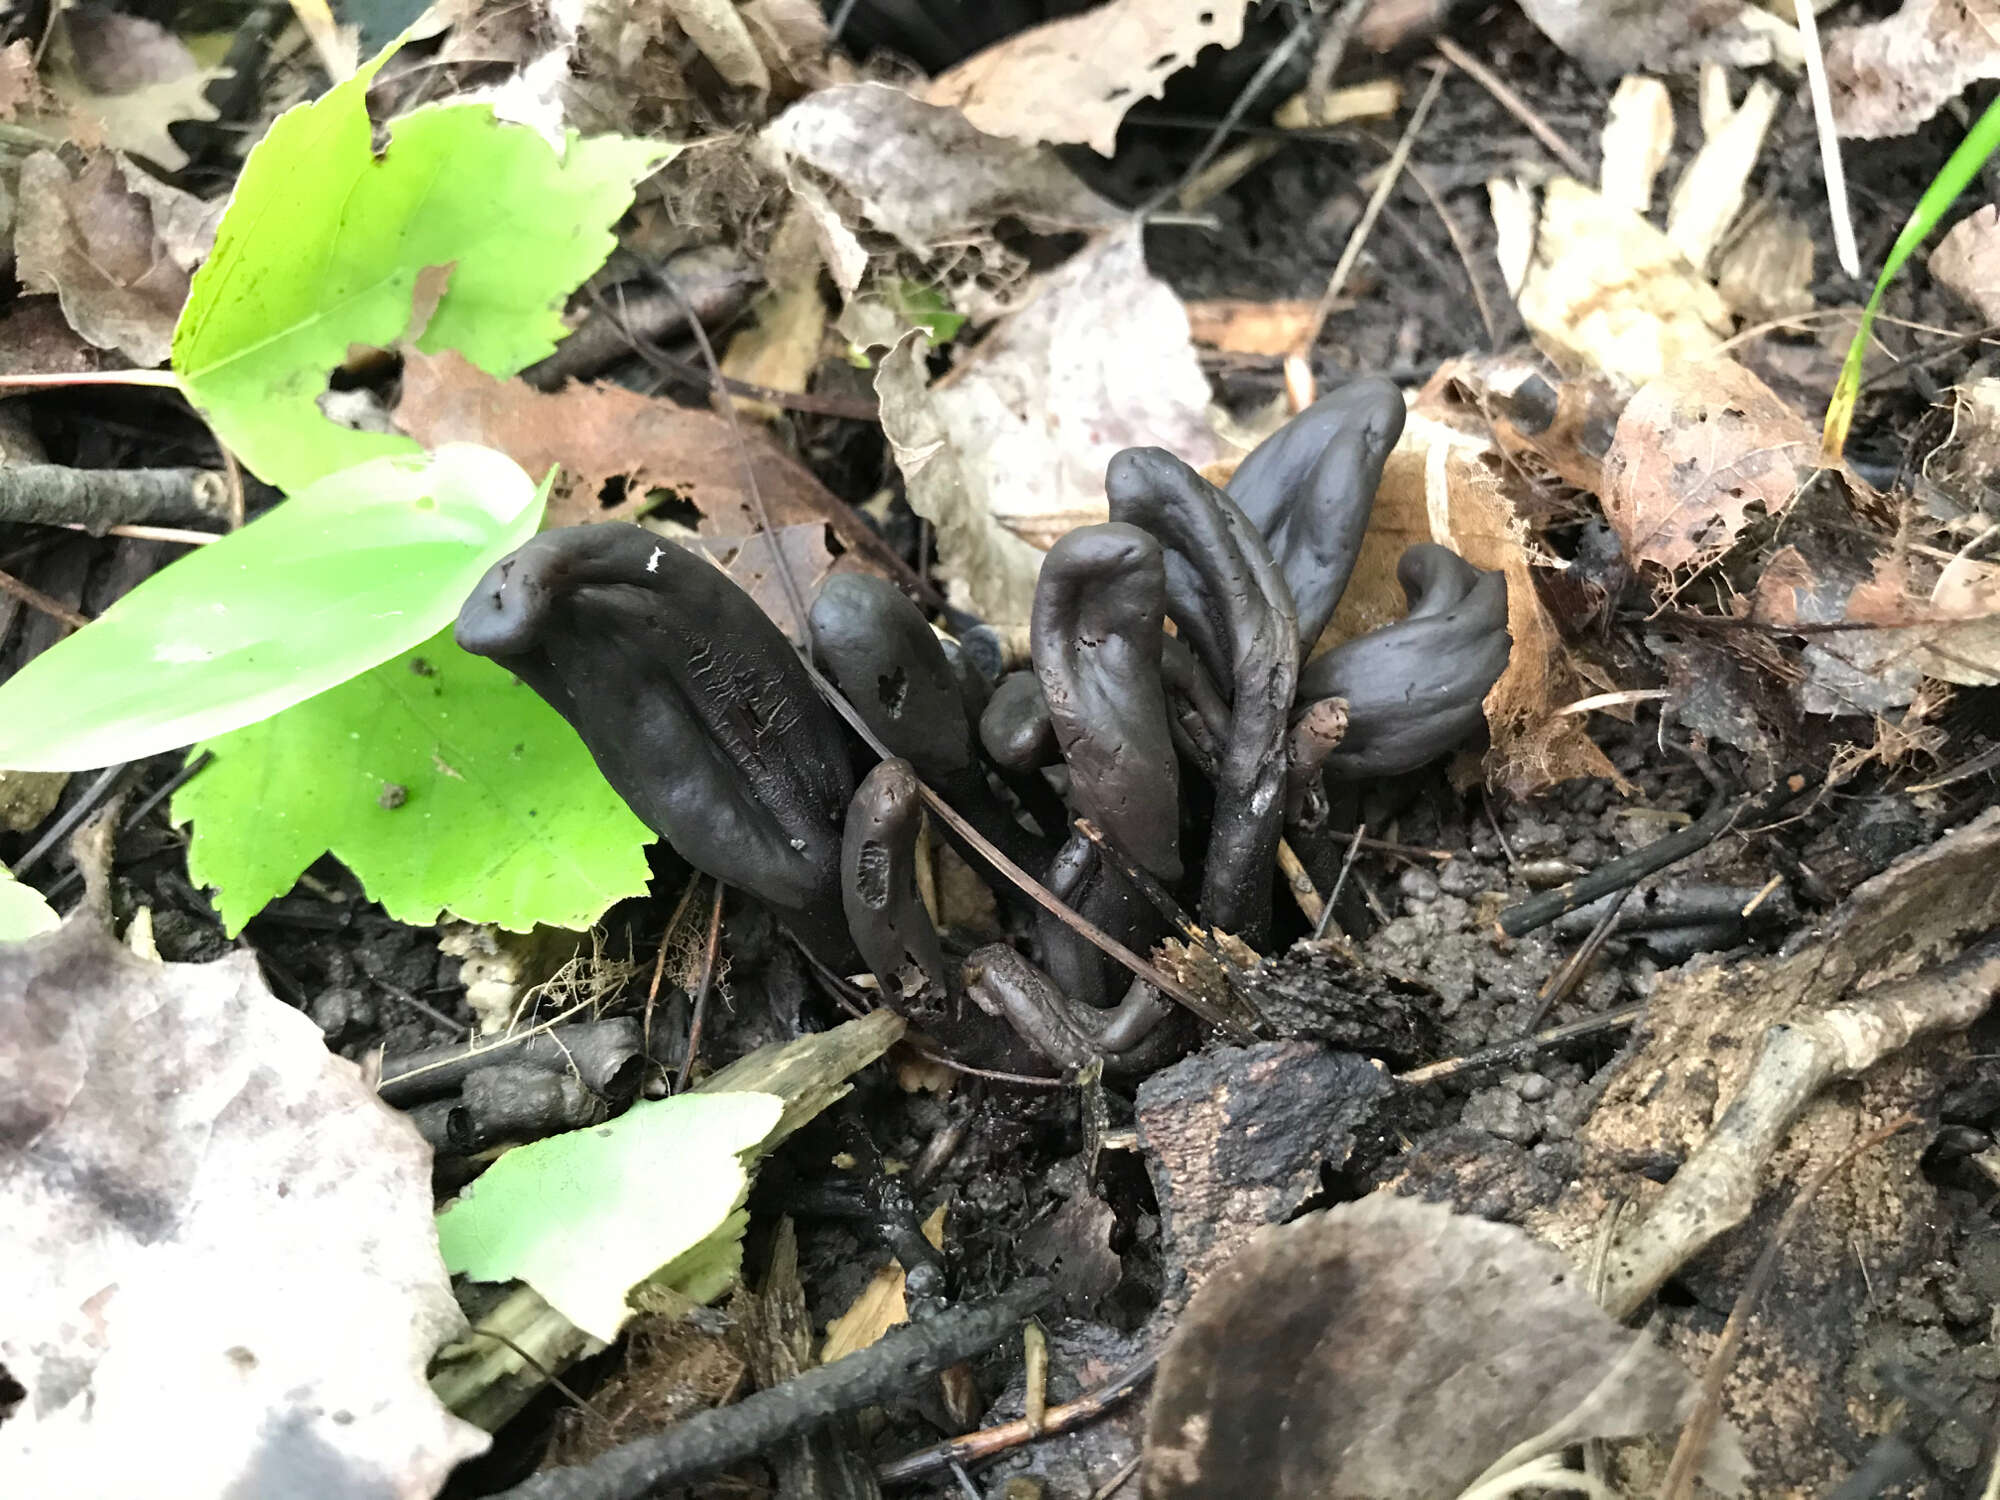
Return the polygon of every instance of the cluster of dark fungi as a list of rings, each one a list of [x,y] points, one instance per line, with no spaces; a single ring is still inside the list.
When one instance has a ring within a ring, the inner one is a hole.
[[[1258,948],[1269,939],[1279,839],[1326,816],[1328,782],[1398,775],[1445,755],[1482,731],[1482,701],[1509,657],[1504,580],[1433,544],[1409,548],[1397,570],[1410,604],[1405,618],[1310,658],[1350,578],[1405,407],[1392,384],[1360,379],[1303,411],[1245,459],[1224,491],[1157,447],[1121,451],[1106,471],[1110,522],[1069,532],[1046,555],[1031,616],[1031,667],[993,680],[892,583],[855,572],[829,576],[810,608],[813,657],[892,757],[878,760],[846,727],[789,641],[756,603],[707,560],[632,524],[598,524],[543,532],[491,569],[459,614],[457,642],[513,671],[576,728],[614,789],[692,866],[762,900],[821,966],[841,974],[865,963],[885,997],[968,1061],[1018,1056],[1021,1043],[1065,1070],[1099,1060],[1115,1071],[1149,1071],[1188,1043],[1174,1004],[1141,979],[1126,985],[1100,949],[1039,909],[1017,946],[990,943],[951,963],[917,886],[923,782],[999,849],[1101,930],[1143,954],[1169,932],[1159,893],[1188,904],[1199,923]]]

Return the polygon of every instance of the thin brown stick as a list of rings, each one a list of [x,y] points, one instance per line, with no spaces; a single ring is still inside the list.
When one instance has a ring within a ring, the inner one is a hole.
[[[1338,900],[1361,849],[1367,842],[1365,838],[1367,826],[1364,822],[1351,837],[1347,851],[1333,886],[1323,902],[1321,912],[1312,933],[1315,941],[1324,939],[1331,924]]]
[[[674,1093],[679,1094],[686,1090],[691,1071],[696,1059],[703,1026],[707,1001],[716,976],[725,886],[717,880],[709,922],[702,969],[694,998],[686,1051],[676,1079]]]
[[[1396,1082],[1403,1085],[1421,1085],[1452,1077],[1481,1067],[1511,1062],[1565,1042],[1588,1037],[1632,1025],[1642,1017],[1647,1007],[1643,1004],[1635,1004],[1538,1032],[1532,1036],[1498,1044],[1396,1075]]]
[[[1536,1009],[1523,1029],[1524,1035],[1532,1035],[1552,1009],[1572,992],[1591,961],[1600,951],[1612,932],[1626,902],[1637,887],[1633,884],[1619,891],[1611,905],[1571,956],[1544,984],[1538,993]]]
[[[1103,1415],[1150,1379],[1158,1359],[1157,1353],[1149,1353],[1127,1370],[1071,1401],[1048,1409],[1038,1432],[1025,1418],[957,1437],[884,1464],[877,1469],[878,1482],[887,1485],[905,1482],[948,1468],[952,1464],[981,1462],[1025,1444],[1042,1435],[1056,1435]]]
[[[154,541],[190,546],[203,546],[220,539],[218,533],[171,527],[164,527],[140,524],[119,524],[103,528],[103,535],[130,539]],[[65,523],[65,530],[87,532],[91,529],[78,523]]]
[[[0,571],[0,590],[12,595],[31,607],[61,622],[73,630],[79,630],[91,622],[88,618],[72,610],[51,596],[3,571]]]
[[[1720,1337],[1705,1366],[1698,1401],[1683,1430],[1659,1492],[1659,1500],[1686,1500],[1720,1414],[1723,1384],[1737,1354],[1757,1303],[1775,1276],[1779,1254],[1815,1197],[1838,1172],[1858,1157],[1918,1121],[1915,1115],[1907,1114],[1861,1139],[1815,1173],[1798,1191],[1780,1219],[1740,1291]]]
[[[1557,159],[1579,181],[1589,182],[1593,175],[1581,156],[1515,91],[1481,62],[1474,58],[1448,36],[1440,34],[1433,40],[1438,53],[1482,86],[1506,110],[1522,123]]]
[[[1420,131],[1440,89],[1445,70],[1436,67],[1373,193],[1347,242],[1304,334],[1294,348],[1295,356],[1308,361],[1327,319],[1401,174]]]
[[[641,1054],[650,1059],[652,1055],[652,1026],[657,998],[663,979],[665,962],[674,934],[687,910],[702,878],[698,874],[690,878],[663,930],[642,1014]]]
[[[1464,269],[1477,310],[1487,336],[1489,350],[1497,350],[1499,346],[1497,326],[1470,249],[1454,216],[1426,176],[1414,163],[1407,163],[1404,169],[1406,175],[1428,201],[1442,223]]]

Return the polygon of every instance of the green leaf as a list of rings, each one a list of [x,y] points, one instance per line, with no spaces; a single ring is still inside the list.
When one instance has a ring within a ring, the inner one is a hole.
[[[53,930],[61,925],[61,920],[37,889],[19,882],[5,867],[0,867],[0,942],[19,942]]]
[[[628,1313],[627,1290],[702,1246],[697,1263],[711,1268],[729,1253],[724,1245],[703,1246],[717,1230],[741,1234],[742,1218],[733,1216],[747,1194],[748,1176],[741,1154],[757,1149],[778,1122],[784,1105],[777,1095],[715,1092],[640,1102],[614,1121],[510,1149],[438,1216],[440,1247],[447,1268],[480,1281],[524,1280],[570,1322],[605,1343],[615,1338]]]
[[[935,287],[904,278],[893,278],[885,284],[888,302],[909,326],[922,329],[934,345],[942,345],[951,341],[968,320],[967,315],[956,312],[944,294]]]
[[[115,603],[99,619],[36,658],[0,688],[0,767],[23,770],[89,769],[152,755],[256,722],[424,641],[451,619],[485,570],[534,533],[546,497],[508,457],[472,444],[453,444],[427,455],[376,460],[335,474],[250,524],[182,558]]]
[[[459,650],[446,632],[373,670],[251,727],[207,743],[216,759],[174,797],[173,817],[194,823],[188,862],[195,883],[214,886],[226,930],[231,936],[324,852],[340,858],[395,920],[428,926],[442,911],[520,931],[537,925],[586,928],[615,901],[645,891],[649,877],[644,849],[653,837],[604,781],[575,732],[533,692],[495,664]]]
[[[1925,190],[1887,257],[1854,333],[1823,424],[1821,463],[1829,467],[1840,463],[1859,393],[1866,351],[1873,324],[1888,285],[2000,145],[2000,99],[1992,101]]]
[[[632,202],[633,184],[679,148],[659,142],[570,134],[561,155],[533,129],[498,121],[486,104],[427,107],[391,123],[384,153],[373,151],[365,90],[393,46],[316,101],[281,115],[246,160],[211,256],[196,276],[175,333],[172,364],[187,392],[225,441],[256,474],[288,493],[363,459],[416,448],[406,436],[350,430],[326,418],[316,405],[330,372],[357,345],[387,348],[414,334],[425,351],[455,349],[491,374],[508,376],[548,354],[565,330],[560,314],[566,296],[601,264],[615,243],[611,228]],[[442,275],[449,278],[423,328],[411,327]]]

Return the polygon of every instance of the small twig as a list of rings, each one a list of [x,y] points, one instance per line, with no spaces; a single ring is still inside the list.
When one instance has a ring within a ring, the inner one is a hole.
[[[1327,319],[1402,172],[1424,122],[1440,90],[1445,69],[1436,68],[1412,112],[1411,118],[1346,244],[1309,323],[1293,351],[1298,358],[1308,361]]]
[[[1591,1037],[1631,1025],[1642,1017],[1646,1009],[1645,1004],[1634,1004],[1581,1020],[1550,1028],[1534,1035],[1495,1045],[1396,1075],[1396,1083],[1407,1085],[1421,1085],[1453,1077],[1478,1068],[1515,1061],[1573,1040]]]
[[[1137,1474],[1143,1455],[1135,1455],[1127,1461],[1110,1478],[1093,1493],[1092,1500],[1108,1500],[1129,1482]]]
[[[192,546],[203,546],[220,539],[220,534],[212,532],[137,524],[115,524],[102,529],[101,535],[130,539],[153,541]],[[89,533],[91,528],[80,523],[64,522],[65,529]]]
[[[1907,788],[1908,794],[1916,794],[1935,790],[1992,770],[2000,765],[2000,744],[1996,744],[1949,771],[1921,784]]]
[[[1798,1190],[1771,1234],[1736,1299],[1721,1334],[1704,1367],[1699,1398],[1684,1427],[1659,1490],[1660,1500],[1686,1500],[1720,1416],[1724,1382],[1741,1344],[1757,1302],[1774,1279],[1780,1251],[1797,1228],[1810,1204],[1837,1173],[1862,1154],[1919,1121],[1908,1113],[1859,1140],[1811,1176]],[[1809,3],[1800,6],[1801,13],[1810,10]]]
[[[1288,841],[1281,837],[1277,849],[1278,866],[1293,897],[1301,912],[1317,933],[1323,928],[1327,906],[1321,899],[1314,887],[1311,876]]]
[[[808,1432],[841,1413],[908,1393],[919,1381],[975,1356],[1011,1334],[1051,1294],[1047,1281],[1030,1279],[985,1305],[952,1307],[923,1322],[898,1325],[872,1345],[727,1406],[699,1413],[660,1432],[611,1449],[586,1465],[546,1470],[504,1492],[500,1500],[628,1500],[771,1449],[785,1439]]]
[[[187,468],[135,469],[83,469],[54,464],[0,464],[0,520],[36,524],[81,524],[96,533],[113,524],[157,520],[176,523],[224,520],[228,514],[228,490],[223,474],[208,470]]]
[[[1626,902],[1637,886],[1631,885],[1621,890],[1570,958],[1540,989],[1536,1009],[1522,1029],[1525,1036],[1534,1034],[1551,1009],[1574,989],[1588,965],[1601,950],[1615,926]]]
[[[1332,919],[1336,905],[1361,848],[1368,843],[1365,837],[1367,825],[1363,822],[1351,837],[1347,851],[1333,886],[1324,901],[1319,919],[1314,928],[1313,936],[1315,940],[1322,940]]]
[[[1024,1418],[948,1440],[879,1466],[877,1480],[884,1485],[904,1483],[947,1468],[951,1463],[979,1463],[1034,1440],[1038,1436],[1059,1434],[1101,1416],[1142,1386],[1152,1375],[1159,1356],[1150,1352],[1127,1370],[1071,1401],[1048,1409],[1038,1430]]]
[[[89,618],[76,612],[40,590],[0,570],[0,590],[12,595],[31,607],[61,622],[73,630],[79,630],[90,623]]]
[[[1486,333],[1489,351],[1500,347],[1497,326],[1470,247],[1442,197],[1430,183],[1427,177],[1416,165],[1405,163],[1405,173],[1428,201],[1442,223],[1463,267],[1479,317]]]
[[[1699,851],[1736,827],[1769,817],[1816,783],[1818,778],[1795,772],[1754,797],[1742,799],[1719,799],[1699,820],[1640,849],[1620,857],[1575,880],[1512,905],[1499,913],[1498,926],[1506,936],[1517,939],[1576,909],[1625,888]]]
[[[1283,42],[1273,49],[1237,97],[1181,177],[1146,200],[1135,212],[1135,218],[1142,222],[1178,195],[1213,159],[1230,134],[1271,81],[1301,48],[1311,27],[1302,17]]]
[[[657,999],[664,975],[665,962],[672,943],[672,939],[700,884],[701,878],[698,874],[690,878],[663,930],[642,1013],[642,1051],[650,1058],[652,1054],[651,1042],[653,1021]]]
[[[1333,79],[1343,63],[1351,36],[1362,15],[1369,8],[1370,0],[1341,0],[1339,7],[1327,20],[1317,44],[1308,76],[1305,94],[1308,121],[1315,124],[1323,122],[1325,115],[1325,101]]]
[[[10,869],[15,878],[21,878],[52,850],[62,843],[116,791],[122,778],[133,763],[121,763],[104,770],[68,810],[54,821],[42,835]]]
[[[1751,1069],[1708,1135],[1681,1166],[1640,1225],[1615,1241],[1607,1265],[1603,1306],[1616,1317],[1628,1317],[1690,1258],[1749,1216],[1755,1205],[1761,1172],[1770,1155],[1819,1089],[1833,1080],[1852,1077],[1923,1036],[1973,1025],[2000,993],[2000,934],[1976,943],[1955,959],[1903,979],[1880,983],[1821,1013],[1799,1015],[1767,1029]]]
[[[725,886],[717,880],[708,927],[702,969],[694,997],[686,1049],[675,1083],[675,1094],[684,1092],[697,1056],[708,998],[716,977]]]
[[[1576,179],[1588,183],[1594,176],[1581,156],[1506,83],[1448,36],[1440,34],[1433,40],[1438,53],[1482,86],[1505,109],[1524,125]]]
[[[1845,183],[1844,170],[1814,6],[1806,2],[1795,7],[1796,20],[1803,51],[1833,231],[1837,258],[1845,274],[1858,281],[1862,273]]]

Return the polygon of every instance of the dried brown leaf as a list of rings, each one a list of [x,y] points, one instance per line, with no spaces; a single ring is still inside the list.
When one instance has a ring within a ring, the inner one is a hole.
[[[0,1432],[0,1485],[9,1495],[115,1495],[158,1486],[138,1468],[173,1454],[170,1490],[181,1495],[367,1493],[421,1500],[436,1493],[454,1464],[485,1449],[487,1435],[449,1415],[425,1383],[425,1365],[438,1344],[464,1327],[438,1255],[430,1188],[430,1153],[408,1121],[382,1105],[354,1065],[328,1052],[316,1026],[270,994],[246,952],[212,964],[162,964],[137,957],[88,921],[74,920],[49,936],[0,947],[0,1253],[0,1362],[29,1392]]]
[[[1976,81],[2000,76],[2000,18],[1985,0],[1905,0],[1898,10],[1880,20],[1830,30],[1825,38],[1824,57],[1836,128],[1841,136],[1870,139],[1910,134]]]
[[[1209,395],[1179,298],[1148,271],[1136,229],[1106,234],[1042,279],[1028,298],[934,386],[924,387],[922,362],[907,343],[884,361],[877,376],[884,425],[909,488],[911,506],[938,526],[940,561],[961,602],[998,626],[1026,624],[1041,550],[1075,527],[1103,521],[1107,513],[1102,480],[1113,454],[1132,445],[1161,445],[1198,468],[1222,452],[1207,419]]]
[[[1218,299],[1186,303],[1191,335],[1196,343],[1229,353],[1280,356],[1290,353],[1314,325],[1317,315],[1317,302],[1305,300],[1257,301],[1242,299]]]
[[[1113,154],[1118,127],[1126,112],[1143,98],[1160,96],[1170,75],[1190,65],[1205,46],[1235,47],[1242,35],[1245,0],[1112,0],[1087,12],[1022,31],[950,69],[931,83],[925,95],[933,103],[955,107],[985,133],[1033,142],[1087,143],[1107,158]]]
[[[859,83],[824,88],[793,105],[767,127],[761,140],[794,184],[825,202],[816,185],[828,183],[851,199],[859,213],[844,220],[849,229],[866,226],[891,235],[914,254],[926,255],[942,241],[989,230],[1004,215],[1045,230],[1098,228],[1121,222],[1124,213],[1086,187],[1053,152],[977,129],[958,113],[883,84]]]
[[[1514,224],[1519,189],[1505,181],[1489,184],[1497,222],[1517,248],[1502,256],[1522,317],[1543,347],[1572,373],[1598,371],[1637,386],[1685,363],[1712,356],[1733,324],[1719,294],[1663,233],[1642,217],[1569,178],[1556,178],[1544,190],[1539,226]]]
[[[504,452],[537,478],[556,465],[562,470],[561,492],[550,501],[549,524],[572,524],[629,517],[644,508],[649,490],[666,489],[701,512],[698,531],[708,537],[740,537],[760,529],[745,479],[745,453],[775,528],[823,523],[857,561],[887,577],[909,583],[909,570],[872,529],[752,421],[733,426],[722,416],[610,386],[573,384],[556,393],[539,393],[518,380],[497,380],[452,351],[432,356],[408,349],[395,423],[428,448],[450,441],[478,442]],[[625,481],[623,498],[607,505],[599,499],[613,480]]]
[[[74,175],[55,152],[42,150],[22,163],[20,204],[15,243],[21,281],[31,291],[56,293],[73,328],[94,346],[118,349],[141,367],[161,364],[169,355],[173,328],[187,295],[192,270],[211,242],[223,204],[208,205],[125,166],[109,151],[94,152]]]
[[[46,83],[52,96],[101,133],[102,142],[174,172],[187,164],[188,157],[167,128],[179,121],[215,120],[219,110],[204,97],[209,84],[229,73],[228,67],[201,68],[182,41],[157,22],[100,6],[74,6],[64,10],[58,46],[54,49]]]
[[[1695,1382],[1675,1358],[1599,1310],[1564,1257],[1519,1229],[1394,1195],[1380,1193],[1263,1232],[1199,1288],[1162,1356],[1148,1415],[1141,1489],[1147,1500],[1240,1493],[1290,1500],[1339,1494],[1345,1500],[1433,1500],[1459,1494],[1493,1465],[1553,1431],[1560,1439],[1529,1447],[1527,1457],[1591,1438],[1626,1438],[1660,1431],[1677,1422],[1691,1403]]]
[[[1773,517],[1788,506],[1817,458],[1817,430],[1748,370],[1731,360],[1684,364],[1645,385],[1624,408],[1605,465],[1604,510],[1630,558],[1672,570],[1727,549],[1756,511]]]
[[[2000,206],[1988,203],[1954,224],[1931,253],[1928,264],[1932,275],[1971,306],[1987,324],[2000,323]]]

